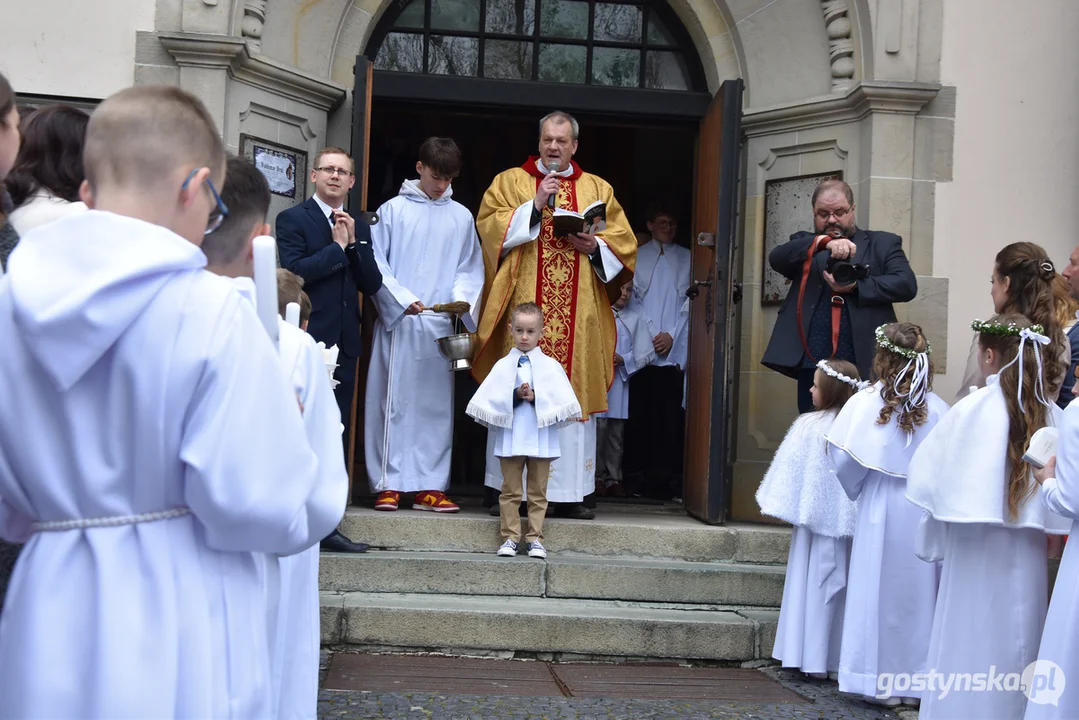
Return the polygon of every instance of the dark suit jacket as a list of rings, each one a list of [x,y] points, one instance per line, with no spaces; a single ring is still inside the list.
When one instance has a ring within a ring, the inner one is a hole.
[[[316,341],[324,342],[328,348],[336,343],[343,354],[357,357],[361,354],[360,315],[357,291],[370,296],[382,287],[382,277],[373,256],[369,225],[357,221],[355,230],[356,242],[345,251],[333,240],[329,221],[313,197],[300,205],[281,212],[276,218],[276,235],[281,265],[305,279],[304,289],[313,304],[308,329]]]
[[[917,293],[917,283],[901,245],[901,238],[893,233],[859,230],[850,239],[857,247],[853,263],[870,265],[870,277],[857,282],[855,290],[845,296],[851,322],[856,364],[863,379],[868,379],[875,351],[875,331],[878,326],[897,321],[892,303],[912,301]],[[796,324],[796,309],[803,265],[815,233],[801,232],[792,235],[788,242],[773,249],[769,256],[769,263],[772,268],[792,281],[790,290],[780,311],[762,362],[766,367],[795,378],[802,362],[804,351]],[[830,254],[827,250],[814,253],[813,266],[807,281],[802,310],[803,329],[808,337],[810,321],[818,302],[830,302],[831,291],[822,277]]]

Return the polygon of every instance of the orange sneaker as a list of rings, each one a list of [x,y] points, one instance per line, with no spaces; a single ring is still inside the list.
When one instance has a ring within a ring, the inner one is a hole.
[[[378,495],[375,506],[375,510],[388,511],[397,511],[400,500],[400,492],[392,491],[383,491]]]
[[[413,507],[414,510],[424,510],[442,513],[455,513],[459,511],[459,506],[453,502],[442,491],[422,491],[415,496]]]

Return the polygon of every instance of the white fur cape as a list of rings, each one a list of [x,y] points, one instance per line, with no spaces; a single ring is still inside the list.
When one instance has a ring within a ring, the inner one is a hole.
[[[959,401],[929,434],[912,459],[907,480],[907,499],[930,514],[935,520],[953,523],[982,523],[1014,528],[1034,528],[1053,534],[1065,534],[1070,531],[1071,521],[1049,511],[1036,488],[1020,507],[1016,520],[1010,517],[1007,504],[1007,490],[1011,469],[1007,457],[1009,421],[1005,400],[996,374],[987,378],[987,385]],[[1052,403],[1049,424],[1059,427],[1062,411]],[[1033,485],[1034,479],[1028,475],[1028,482]]]
[[[880,411],[884,406],[880,393],[882,386],[879,382],[855,394],[846,403],[827,433],[827,440],[831,447],[828,452],[839,450],[848,454],[852,459],[865,468],[899,478],[905,478],[913,455],[932,429],[949,410],[949,406],[934,393],[928,392],[925,398],[928,408],[928,415],[925,423],[916,427],[914,433],[909,435],[897,425],[898,408],[892,415],[888,423],[884,425],[876,424]]]
[[[817,411],[801,415],[795,420],[778,449],[756,494],[756,499],[763,514],[806,528],[818,535],[836,538],[853,537],[857,516],[857,503],[848,498],[839,481],[827,452],[826,434],[834,422],[836,414],[830,411]]]
[[[538,428],[559,427],[576,421],[581,416],[581,408],[566,374],[559,362],[545,355],[537,346],[527,353],[531,366],[533,380],[531,387],[535,394],[535,407]],[[513,398],[515,393],[518,361],[522,354],[517,348],[513,348],[508,355],[496,363],[467,406],[466,413],[480,423],[490,428],[511,428],[513,421]]]

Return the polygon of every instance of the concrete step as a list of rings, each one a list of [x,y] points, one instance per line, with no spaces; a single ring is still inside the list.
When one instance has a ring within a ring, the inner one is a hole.
[[[493,553],[373,551],[363,555],[322,553],[320,567],[320,588],[326,591],[380,593],[462,594],[490,596],[512,594],[516,596],[752,606],[778,608],[783,597],[784,566],[723,562],[697,562],[644,558],[549,555],[546,561],[524,557],[500,558]]]
[[[392,651],[421,651],[453,654],[550,655],[604,659],[659,658],[708,660],[745,663],[770,658],[779,611],[728,606],[685,605],[680,609],[654,604],[538,597],[322,592],[321,597],[322,642],[327,645],[353,645]]]
[[[626,510],[604,504],[593,521],[548,518],[544,525],[544,543],[548,551],[561,554],[573,553],[609,557],[666,558],[699,562],[716,561],[759,564],[785,564],[789,550],[790,528],[748,524],[706,525],[688,516],[679,509],[642,510],[638,505]],[[380,512],[365,508],[349,508],[340,529],[352,539],[390,550],[489,553],[500,545],[498,518],[489,516],[482,509],[470,509],[451,515],[409,510]]]

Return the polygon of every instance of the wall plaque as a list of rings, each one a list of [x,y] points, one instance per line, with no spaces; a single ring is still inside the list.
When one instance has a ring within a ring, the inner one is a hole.
[[[272,194],[289,200],[289,208],[306,200],[307,152],[244,134],[240,134],[240,154],[255,165],[267,180]]]
[[[782,304],[789,291],[792,282],[770,268],[768,257],[772,249],[787,242],[795,232],[813,230],[813,218],[811,200],[814,189],[822,182],[829,179],[842,179],[842,172],[836,172],[766,181],[765,200],[763,269],[761,304],[766,305]]]

